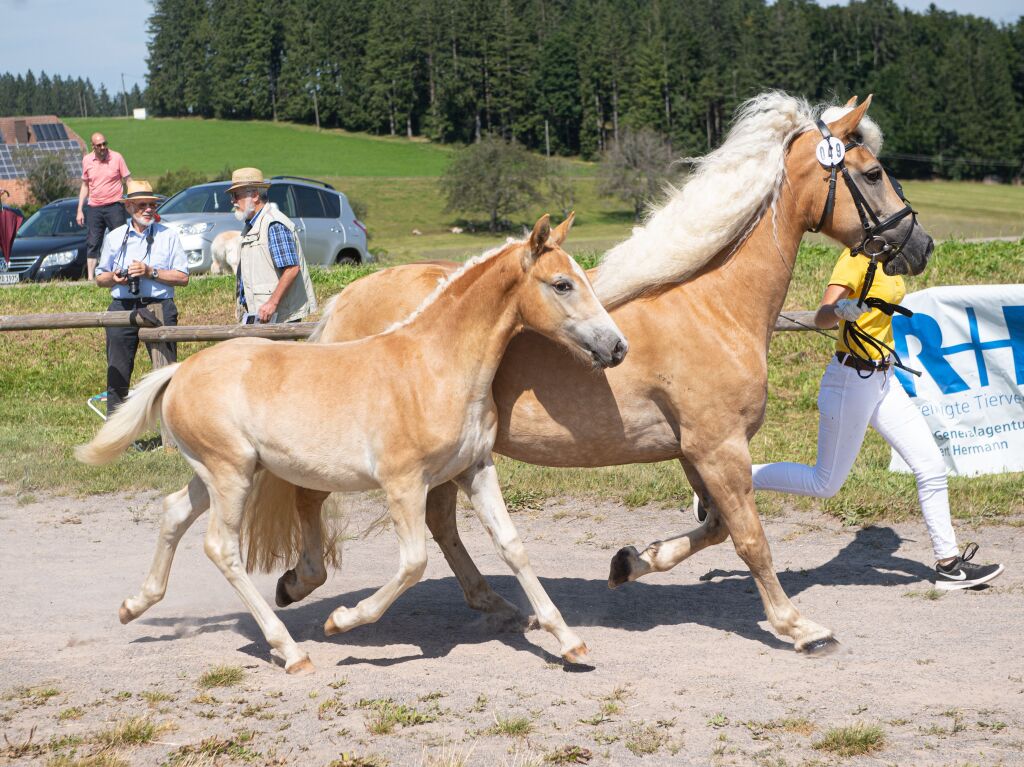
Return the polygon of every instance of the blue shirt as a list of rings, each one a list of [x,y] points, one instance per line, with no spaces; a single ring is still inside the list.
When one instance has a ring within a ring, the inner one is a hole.
[[[268,231],[268,244],[271,257],[276,268],[281,269],[299,265],[298,254],[294,238],[289,230],[284,224],[277,222],[271,222]],[[241,279],[236,277],[236,296],[243,310],[247,308]],[[247,231],[253,228],[265,208],[261,208],[247,223]]]
[[[176,230],[154,221],[141,235],[130,222],[109,232],[104,240],[96,273],[119,271],[135,261],[141,261],[159,270],[173,270],[188,274],[187,259]],[[139,281],[139,295],[132,294],[126,285],[115,285],[111,290],[111,298],[120,299],[149,298],[160,299],[173,298],[175,287],[142,276]],[[153,239],[151,247],[146,239],[151,231]]]

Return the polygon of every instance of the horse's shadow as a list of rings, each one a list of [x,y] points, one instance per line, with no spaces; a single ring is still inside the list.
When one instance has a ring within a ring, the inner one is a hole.
[[[644,631],[663,625],[695,624],[739,635],[779,650],[791,646],[760,626],[764,613],[749,572],[744,570],[711,570],[696,583],[666,584],[639,581],[609,591],[604,578],[541,578],[544,587],[571,627],[600,626],[629,631]],[[457,646],[500,640],[512,649],[530,652],[552,663],[560,659],[528,640],[522,631],[499,630],[491,618],[469,610],[454,577],[422,581],[400,598],[376,624],[363,626],[332,640],[324,639],[323,624],[332,609],[342,605],[350,607],[373,593],[371,588],[304,602],[277,612],[296,641],[314,640],[335,642],[353,650],[397,644],[418,646],[420,653],[388,658],[360,657],[357,651],[338,665],[360,663],[387,667],[414,659],[446,657]],[[780,583],[791,598],[813,586],[894,586],[922,583],[933,573],[924,564],[895,555],[902,540],[892,528],[871,527],[860,530],[833,558],[816,568],[779,572]],[[240,650],[265,659],[270,649],[249,612],[238,612],[211,617],[182,631],[182,617],[141,619],[143,625],[175,627],[174,633],[137,638],[136,642],[172,641],[185,634],[235,630],[252,642]],[[488,576],[494,589],[528,613],[525,596],[512,575]]]

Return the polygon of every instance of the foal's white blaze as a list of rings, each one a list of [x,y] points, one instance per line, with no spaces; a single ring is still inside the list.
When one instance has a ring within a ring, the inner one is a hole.
[[[549,286],[549,294],[564,313],[565,318],[562,327],[566,337],[588,353],[595,364],[604,367],[612,367],[620,363],[628,350],[628,342],[611,317],[601,304],[586,274],[572,257],[568,258],[573,274],[555,274]],[[572,289],[565,291],[558,288],[565,285],[571,285]]]

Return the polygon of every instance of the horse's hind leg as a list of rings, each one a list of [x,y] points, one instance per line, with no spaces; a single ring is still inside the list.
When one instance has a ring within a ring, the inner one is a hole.
[[[400,561],[398,571],[390,581],[369,597],[361,601],[353,608],[340,607],[335,609],[325,624],[324,630],[327,636],[350,630],[361,625],[376,622],[401,594],[420,580],[425,570],[427,561],[426,549],[425,502],[427,488],[418,482],[410,482],[400,486],[396,484],[386,487],[389,510],[400,545]]]
[[[461,586],[468,606],[472,609],[496,615],[500,619],[516,626],[528,625],[528,620],[517,607],[495,592],[479,571],[461,540],[457,526],[456,505],[458,486],[453,482],[448,482],[429,490],[426,502],[426,524]]]
[[[330,493],[296,487],[296,509],[300,522],[303,547],[295,567],[285,572],[279,579],[276,591],[276,604],[281,608],[303,599],[327,580],[323,534],[322,507]]]
[[[119,610],[119,619],[123,625],[139,616],[164,597],[174,553],[181,538],[195,520],[209,508],[210,500],[206,487],[198,476],[194,476],[186,487],[166,497],[163,503],[163,515],[159,537],[150,570],[138,595],[125,599]]]
[[[242,560],[239,538],[246,497],[252,486],[254,460],[244,467],[245,460],[233,456],[229,466],[211,474],[208,469],[202,474],[210,490],[211,504],[210,520],[205,542],[205,553],[218,567],[252,614],[268,642],[284,661],[286,672],[291,674],[312,671],[314,667],[306,654],[299,649],[283,623],[275,614],[249,578]]]
[[[561,656],[572,663],[583,662],[588,652],[586,645],[567,625],[534,573],[521,540],[510,518],[501,493],[496,470],[489,458],[482,466],[476,466],[459,477],[457,481],[470,498],[477,514],[505,562],[512,569],[529,600],[541,627],[553,634],[559,642]]]
[[[728,538],[729,533],[713,506],[705,501],[710,515],[704,524],[687,533],[650,543],[642,553],[632,546],[623,547],[612,558],[608,582],[609,588],[615,588],[623,583],[636,580],[652,572],[663,572],[671,569],[684,560],[709,546],[720,544]],[[704,498],[706,494],[703,482],[693,467],[685,461],[680,460],[691,484]]]
[[[795,650],[815,652],[828,649],[836,644],[832,631],[802,616],[783,590],[774,569],[770,548],[754,503],[749,452],[746,439],[742,437],[707,451],[695,466],[739,555],[750,569],[760,594],[769,621],[778,633],[793,638]]]

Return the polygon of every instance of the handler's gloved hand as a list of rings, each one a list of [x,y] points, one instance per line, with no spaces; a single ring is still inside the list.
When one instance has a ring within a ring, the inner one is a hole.
[[[848,298],[838,300],[834,306],[834,311],[837,317],[850,322],[854,322],[871,309],[865,305],[859,305],[857,300]]]

